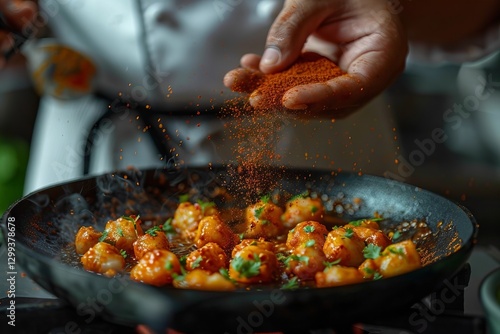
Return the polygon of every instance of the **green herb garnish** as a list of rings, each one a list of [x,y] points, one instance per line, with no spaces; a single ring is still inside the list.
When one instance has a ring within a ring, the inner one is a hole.
[[[202,213],[205,214],[206,210],[211,207],[215,207],[215,203],[213,202],[206,202],[199,200],[197,202],[200,206],[202,210]]]
[[[109,233],[106,229],[98,240],[100,242],[104,242],[106,239]]]
[[[263,196],[262,196],[260,200],[262,200],[260,201],[266,204],[269,203],[269,202],[271,198],[272,197],[268,194]]]
[[[307,198],[309,196],[309,192],[307,191],[305,191],[299,194],[297,194],[291,197],[289,201],[291,201],[302,198]]]
[[[126,259],[128,255],[126,251],[122,249],[120,249],[120,253],[122,257]]]
[[[165,233],[170,234],[175,234],[176,232],[176,231],[172,224],[173,218],[168,218],[164,223],[163,222],[162,229]]]
[[[389,246],[387,248],[391,253],[403,256],[405,255],[404,250],[403,248],[397,248]]]
[[[344,233],[344,237],[349,238],[349,239],[353,237],[354,233],[353,229],[349,228],[346,228],[346,232]]]
[[[235,257],[231,262],[231,266],[242,276],[246,278],[250,278],[256,276],[260,274],[260,269],[261,263],[260,259],[257,254],[254,254],[254,259],[247,260],[239,256]]]
[[[225,278],[229,280],[231,280],[230,276],[229,275],[229,271],[225,268],[220,268],[219,271],[220,274]]]
[[[309,233],[310,233],[314,232],[315,228],[315,227],[311,225],[308,225],[303,228],[304,232]]]
[[[262,214],[264,210],[264,206],[260,207],[256,209],[255,208],[254,215],[257,219],[260,219],[260,217]]]
[[[181,268],[181,274],[179,274],[175,272],[171,274],[173,279],[177,281],[181,281],[184,280],[187,273],[187,272],[182,266]]]
[[[189,194],[183,194],[179,196],[179,203],[184,203],[189,201]]]
[[[126,220],[132,222],[134,227],[134,229],[137,233],[137,221],[139,220],[140,216],[141,215],[138,215],[134,218],[130,216],[122,216],[121,218]]]
[[[305,243],[305,247],[310,247],[314,246],[316,242],[314,241],[316,240],[311,239],[309,240]]]
[[[334,266],[334,265],[338,265],[341,261],[341,259],[337,259],[333,261],[328,262],[330,261],[324,261],[323,264],[324,264],[326,268],[330,268]]]
[[[202,260],[203,260],[202,256],[198,256],[193,262],[191,266],[193,270],[194,269],[199,267]]]
[[[373,280],[378,280],[382,278],[383,276],[378,272],[372,269],[372,268],[367,267],[363,269],[368,275],[373,275]]]
[[[384,218],[378,218],[372,217],[374,218],[366,218],[358,220],[355,220],[348,223],[349,225],[356,226],[361,226],[362,223],[368,221],[372,221],[376,222],[384,220]]]
[[[156,236],[158,231],[160,231],[160,228],[157,226],[153,226],[155,227],[152,227],[145,232],[145,233],[150,235],[154,237]]]
[[[381,247],[377,246],[373,244],[368,244],[368,245],[364,247],[363,252],[364,257],[367,259],[375,259],[379,257],[381,252]]]
[[[392,237],[392,240],[395,240],[401,237],[401,235],[400,231],[395,231]]]
[[[288,290],[294,290],[300,287],[300,282],[299,284],[298,279],[296,276],[290,279],[281,286],[281,289]]]

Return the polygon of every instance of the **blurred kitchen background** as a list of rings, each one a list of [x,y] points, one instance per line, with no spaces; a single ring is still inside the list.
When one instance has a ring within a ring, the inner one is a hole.
[[[462,204],[471,210],[480,224],[479,242],[499,244],[500,238],[500,56],[495,55],[478,64],[454,65],[428,67],[409,65],[404,75],[385,92],[388,112],[393,113],[401,147],[397,157],[411,164],[412,170],[405,169],[398,175],[403,181],[435,192]],[[23,195],[23,184],[38,101],[37,93],[32,88],[29,76],[25,70],[23,57],[17,54],[0,73],[0,212],[5,211],[7,207]],[[439,137],[447,139],[430,145],[435,130],[445,132]]]

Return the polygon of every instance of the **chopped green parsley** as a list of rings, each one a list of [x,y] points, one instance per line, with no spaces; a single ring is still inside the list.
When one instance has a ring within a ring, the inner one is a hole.
[[[290,279],[281,286],[281,289],[286,290],[294,290],[300,287],[300,282],[299,284],[298,279],[296,276]]]
[[[373,244],[368,244],[368,245],[364,247],[363,252],[364,257],[367,259],[375,259],[379,257],[381,252],[381,247]]]
[[[242,277],[249,278],[259,275],[260,271],[261,261],[257,254],[254,254],[253,259],[246,260],[240,256],[235,257],[231,262],[231,265],[235,271],[237,271]]]

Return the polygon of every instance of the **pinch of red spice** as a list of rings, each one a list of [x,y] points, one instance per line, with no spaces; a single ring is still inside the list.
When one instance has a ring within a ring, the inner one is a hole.
[[[296,62],[287,69],[281,72],[269,74],[259,77],[255,76],[251,76],[250,81],[255,80],[255,82],[250,82],[245,85],[257,87],[253,94],[259,96],[259,109],[263,109],[274,110],[283,108],[282,103],[283,96],[285,92],[293,88],[301,85],[326,82],[336,77],[346,74],[333,62],[327,58],[312,52],[308,52],[301,55]]]

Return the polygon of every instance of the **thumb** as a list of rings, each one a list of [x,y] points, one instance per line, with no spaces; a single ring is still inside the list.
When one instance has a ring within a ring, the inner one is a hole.
[[[318,10],[323,1],[297,0],[286,0],[282,10],[275,20],[270,29],[267,37],[265,50],[260,61],[259,68],[263,73],[271,73],[283,70],[293,63],[300,54],[305,43],[309,35],[317,29],[324,17],[325,10]]]
[[[35,18],[37,12],[37,8],[36,4],[32,1],[15,1],[7,0],[5,1],[0,1],[0,13],[8,25],[15,29],[20,30],[29,22]]]

